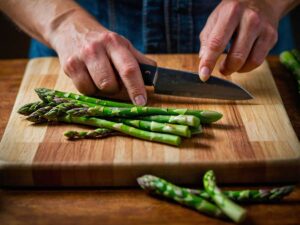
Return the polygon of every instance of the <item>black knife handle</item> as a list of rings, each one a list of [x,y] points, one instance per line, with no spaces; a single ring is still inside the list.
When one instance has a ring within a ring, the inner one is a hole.
[[[139,64],[141,72],[144,82],[144,84],[148,86],[152,86],[154,81],[154,79],[157,69],[157,67],[155,66],[144,64],[139,63],[141,64]]]

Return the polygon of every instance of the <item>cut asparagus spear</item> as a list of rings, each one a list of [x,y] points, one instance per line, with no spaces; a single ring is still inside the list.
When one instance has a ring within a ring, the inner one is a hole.
[[[73,100],[80,104],[85,104],[89,106],[95,106],[100,105],[105,106],[116,107],[121,108],[119,107],[135,108],[132,110],[136,110],[136,106],[130,104],[111,101],[98,99],[82,95],[78,95],[73,93],[69,93],[43,88],[37,88],[35,90],[41,99],[46,102],[52,101],[55,97],[68,99]],[[193,115],[199,118],[202,123],[210,123],[214,122],[218,120],[222,117],[222,114],[214,111],[206,110],[198,110],[182,109],[164,108],[150,107],[146,107],[150,111],[154,113],[150,115],[156,114],[167,115]],[[138,107],[141,109],[145,107]]]
[[[98,128],[92,131],[72,131],[74,130],[66,131],[64,134],[67,138],[72,140],[75,139],[100,139],[108,137],[120,135],[121,133],[110,129],[104,128]]]
[[[144,116],[139,118],[139,119],[149,121],[153,121],[163,123],[167,123],[176,124],[185,125],[193,127],[198,127],[200,124],[200,120],[198,117],[191,115],[177,115],[173,116],[171,115],[152,115],[150,116]]]
[[[131,126],[145,130],[149,130],[150,131],[166,133],[173,134],[185,137],[191,137],[191,132],[188,126],[182,125],[172,124],[164,123],[160,123],[152,121],[136,120],[132,119],[118,118],[113,120],[116,121],[121,122],[130,126]]]
[[[159,195],[163,196],[181,204],[197,210],[198,211],[205,214],[216,217],[222,217],[223,213],[218,207],[211,203],[200,197],[190,193],[184,189],[177,186],[160,178],[150,175],[145,175],[138,178],[137,181],[138,183],[143,189]]]
[[[66,112],[71,115],[78,116],[82,116],[105,117],[131,117],[149,115],[180,115],[180,114],[184,115],[195,114],[195,116],[199,118],[201,122],[208,123],[213,122],[217,120],[222,116],[220,113],[206,110],[200,111],[184,109],[170,109],[166,108],[148,107],[141,107],[137,106],[129,108],[112,107],[97,106],[93,107],[87,107],[77,108]]]
[[[110,121],[93,117],[76,117],[69,115],[63,115],[56,117],[52,115],[50,121],[56,121],[60,122],[80,124],[109,129],[115,130],[126,134],[131,136],[146,140],[158,142],[172,145],[179,146],[181,142],[181,138],[179,136],[175,135],[160,133],[151,132],[142,130],[120,123]],[[45,114],[56,107],[47,106],[36,111],[27,117],[28,120],[34,122],[45,122],[46,116],[45,118]]]
[[[216,183],[216,179],[213,171],[209,169],[205,174],[203,178],[203,182],[205,190],[209,195],[211,198],[215,203],[222,211],[225,214],[235,222],[237,223],[241,222],[245,219],[246,215],[246,210],[235,203],[225,196],[217,186]]]

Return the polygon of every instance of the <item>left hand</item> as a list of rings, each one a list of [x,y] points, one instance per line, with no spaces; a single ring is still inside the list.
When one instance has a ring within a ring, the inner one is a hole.
[[[225,75],[229,75],[234,72],[248,72],[259,66],[264,60],[270,50],[276,44],[278,36],[277,31],[278,23],[283,13],[284,8],[278,1],[262,0],[223,0],[212,13],[200,35],[201,49],[199,55],[201,59],[199,67],[199,72],[201,80],[206,81],[209,77],[215,65],[218,58],[223,52],[226,46],[232,38],[233,42],[226,57],[221,63],[220,68],[220,72]]]

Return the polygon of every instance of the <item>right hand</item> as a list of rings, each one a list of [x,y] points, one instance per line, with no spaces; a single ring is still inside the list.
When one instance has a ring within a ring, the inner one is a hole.
[[[132,102],[137,105],[145,105],[147,101],[147,96],[138,63],[157,65],[154,61],[149,59],[133,47],[131,43],[124,37],[108,30],[103,27],[90,17],[85,16],[75,19],[70,19],[61,23],[56,32],[52,34],[51,45],[57,52],[64,71],[72,80],[79,92],[88,95],[110,95],[120,93],[124,85]]]

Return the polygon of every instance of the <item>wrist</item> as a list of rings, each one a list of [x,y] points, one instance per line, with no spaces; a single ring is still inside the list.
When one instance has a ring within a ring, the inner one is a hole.
[[[273,8],[273,10],[275,14],[278,19],[279,20],[300,3],[300,0],[283,0],[285,1],[279,0],[267,0],[268,3],[271,8]]]

